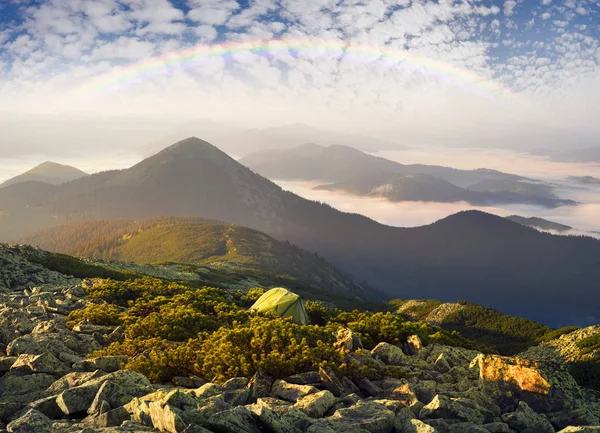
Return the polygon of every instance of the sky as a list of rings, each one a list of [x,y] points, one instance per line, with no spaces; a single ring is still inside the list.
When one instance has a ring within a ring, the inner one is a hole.
[[[0,158],[30,159],[37,156],[114,153],[113,167],[125,164],[130,153],[195,129],[201,134],[212,121],[223,132],[300,123],[345,134],[361,134],[398,145],[488,147],[528,150],[545,148],[564,149],[600,145],[600,0],[500,0],[493,1],[353,0],[0,0]]]

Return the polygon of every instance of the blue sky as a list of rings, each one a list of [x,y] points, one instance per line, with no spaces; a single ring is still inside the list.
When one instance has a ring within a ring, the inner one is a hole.
[[[218,120],[245,119],[249,124],[266,125],[299,122],[347,130],[358,128],[390,137],[400,133],[434,143],[443,140],[474,142],[500,135],[503,140],[517,140],[521,137],[560,137],[554,145],[591,144],[598,138],[597,120],[600,116],[600,0],[417,1],[413,0],[265,0],[247,1],[225,0],[0,0],[0,113],[13,115],[96,116],[200,117]],[[315,41],[315,49],[288,55],[250,52],[173,67],[166,65],[159,73],[91,94],[92,83],[121,67],[200,45],[222,44],[234,41],[285,40],[293,39],[386,47],[419,59],[416,69],[381,58],[355,60],[326,53]],[[494,96],[481,95],[477,87],[496,88]]]

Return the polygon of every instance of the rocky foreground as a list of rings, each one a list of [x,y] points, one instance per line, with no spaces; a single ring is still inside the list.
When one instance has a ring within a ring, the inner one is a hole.
[[[16,247],[0,253],[0,432],[174,432],[293,433],[297,432],[392,433],[501,433],[600,432],[600,395],[577,386],[563,364],[481,354],[473,351],[433,344],[424,348],[417,336],[409,337],[402,347],[381,343],[371,351],[364,350],[358,337],[349,330],[339,331],[337,346],[346,353],[348,364],[383,364],[399,367],[402,378],[385,378],[375,381],[360,377],[353,380],[337,377],[333,371],[325,368],[277,380],[260,371],[252,378],[235,378],[223,383],[206,383],[198,377],[178,377],[170,384],[152,384],[140,373],[120,369],[126,358],[117,356],[86,358],[88,354],[122,338],[121,328],[104,327],[82,322],[68,330],[65,316],[90,303],[80,281],[50,271],[25,259],[20,249]]]

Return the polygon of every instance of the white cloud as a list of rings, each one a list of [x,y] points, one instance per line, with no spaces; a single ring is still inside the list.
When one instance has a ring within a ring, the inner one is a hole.
[[[517,2],[514,0],[505,0],[504,3],[504,14],[508,17],[512,16],[514,12],[515,6],[516,8]]]
[[[239,8],[238,3],[234,0],[227,0],[223,1],[215,0],[189,0],[188,4],[191,9],[188,13],[188,18],[193,21],[209,25],[223,25],[231,16],[233,12]]]

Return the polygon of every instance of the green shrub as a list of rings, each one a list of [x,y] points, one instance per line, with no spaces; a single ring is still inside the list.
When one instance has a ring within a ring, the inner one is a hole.
[[[581,354],[586,354],[594,351],[600,348],[600,334],[597,334],[580,340],[576,342],[577,347],[581,348]]]
[[[548,332],[538,339],[538,341],[543,342],[547,342],[558,338],[563,335],[573,332],[580,329],[579,327],[575,326],[567,326],[562,328]]]
[[[75,325],[83,320],[87,320],[96,325],[109,326],[117,326],[122,324],[121,311],[115,305],[107,304],[90,304],[83,309],[71,311],[67,317],[66,324],[69,329],[72,329]]]
[[[600,363],[597,359],[593,361],[572,363],[569,367],[569,371],[579,385],[588,388],[600,391]]]

